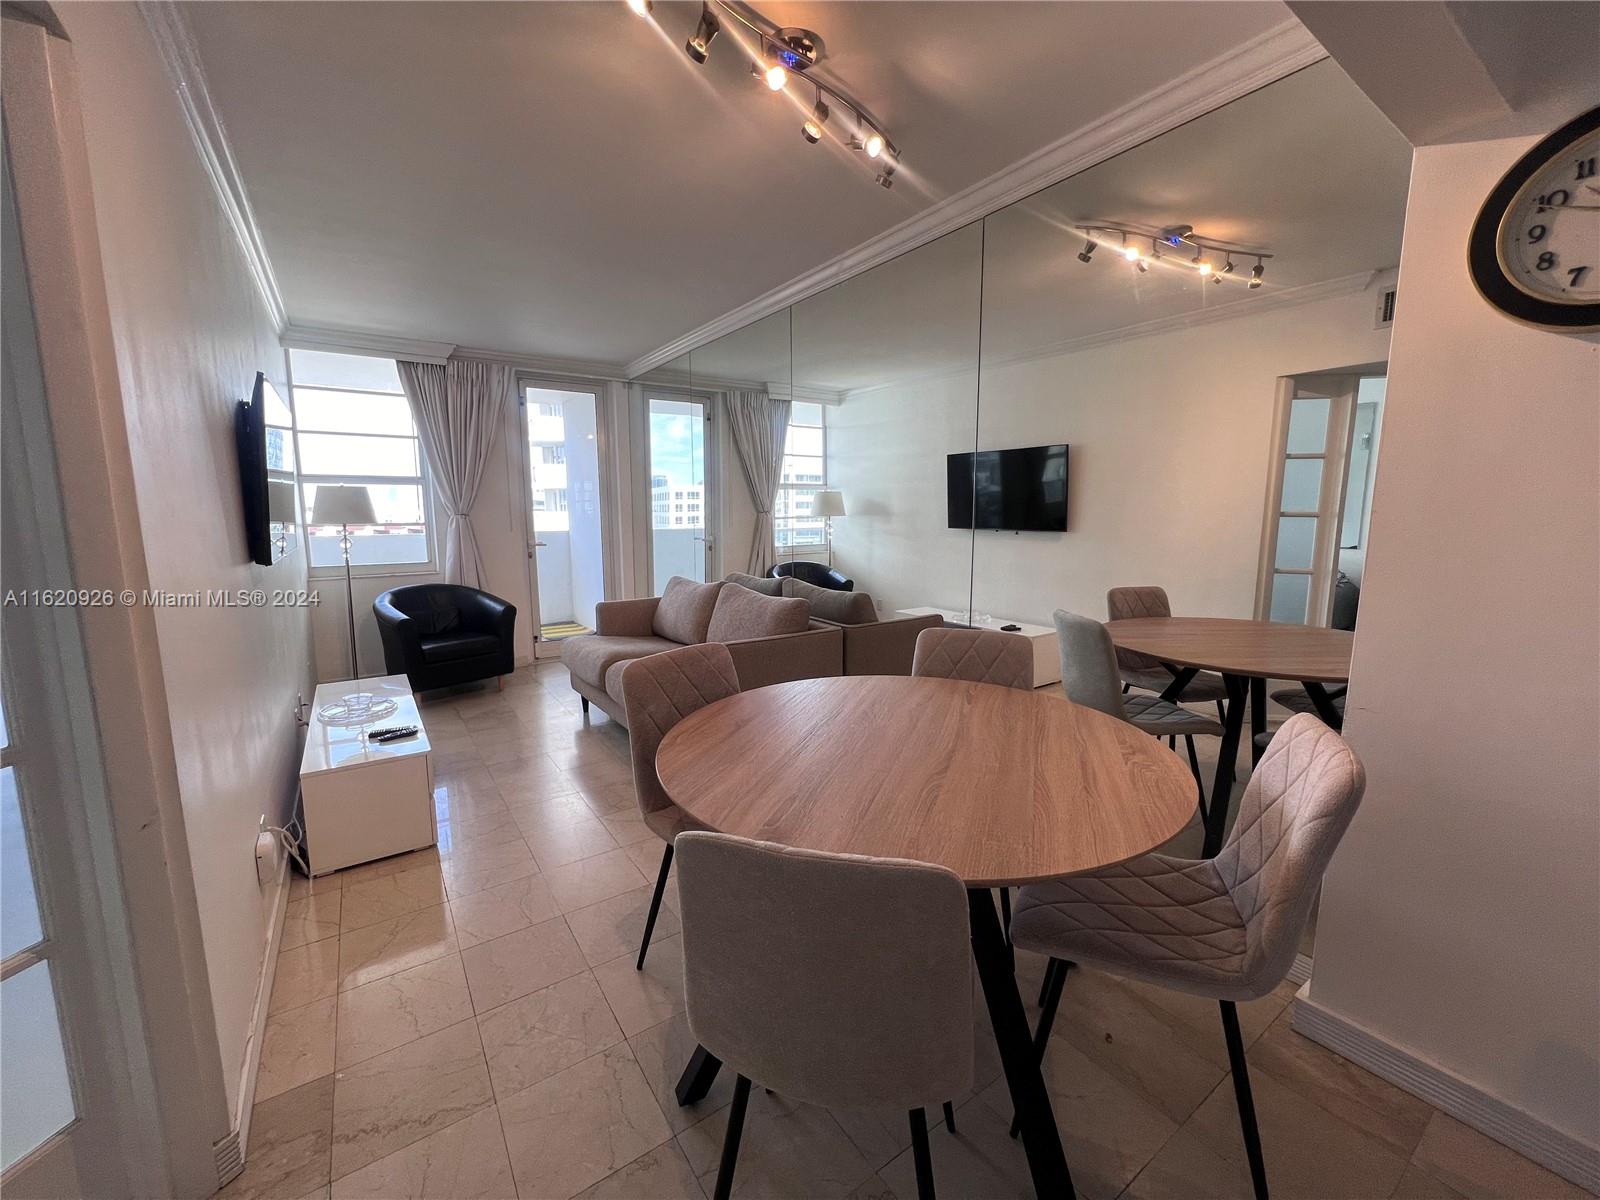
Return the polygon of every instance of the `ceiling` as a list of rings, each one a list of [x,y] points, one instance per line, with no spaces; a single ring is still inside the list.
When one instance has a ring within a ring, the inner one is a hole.
[[[696,377],[786,382],[807,388],[847,392],[974,368],[978,360],[980,295],[983,362],[988,365],[1049,353],[1132,327],[1185,320],[1222,304],[1244,316],[1302,288],[1392,268],[1398,264],[1412,147],[1331,60],[1323,60],[994,214],[982,224],[969,226],[797,304],[790,314],[777,314],[694,351],[689,366]],[[1084,264],[1076,259],[1086,240],[1076,226],[1094,221],[1152,229],[1187,222],[1202,236],[1271,253],[1260,290],[1243,287],[1254,260],[1240,255],[1234,278],[1206,284],[1190,267],[1162,262],[1140,275],[1106,243]]]
[[[766,3],[762,11],[777,22],[814,27],[827,43],[827,67],[882,120],[905,157],[893,191],[875,187],[860,157],[835,144],[806,145],[795,100],[766,93],[726,37],[699,69],[680,50],[700,5],[658,2],[651,23],[615,3],[186,3],[210,90],[244,179],[292,324],[340,328],[503,351],[617,363],[632,360],[883,232],[914,214],[1288,19],[1279,2],[1207,3],[1203,22],[1186,3]]]

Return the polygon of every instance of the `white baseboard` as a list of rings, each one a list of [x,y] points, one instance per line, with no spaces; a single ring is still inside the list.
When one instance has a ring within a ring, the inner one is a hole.
[[[1289,981],[1297,985],[1303,985],[1310,979],[1312,966],[1312,958],[1302,953],[1297,955],[1285,977]]]
[[[1353,1062],[1592,1193],[1600,1193],[1600,1148],[1592,1147],[1514,1107],[1434,1063],[1428,1062],[1315,1004],[1304,994],[1295,1003],[1291,1028]]]

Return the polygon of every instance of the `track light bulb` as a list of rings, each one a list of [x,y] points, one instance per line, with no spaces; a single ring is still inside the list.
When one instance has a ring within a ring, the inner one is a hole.
[[[820,142],[822,135],[822,127],[827,121],[830,115],[828,107],[823,101],[819,94],[812,116],[803,123],[802,129],[803,135],[807,142],[814,144]]]
[[[890,189],[893,185],[892,179],[894,171],[892,167],[887,166],[876,177],[876,181],[878,185],[886,189]]]
[[[866,136],[863,145],[865,152],[869,158],[878,158],[883,152],[885,145],[885,140],[880,133],[874,131]]]
[[[1254,289],[1262,287],[1262,277],[1264,273],[1264,266],[1262,262],[1258,261],[1251,271],[1251,277],[1247,284],[1247,288]]]
[[[653,8],[653,0],[627,0],[628,5],[633,12],[640,16],[649,16]]]
[[[1131,262],[1141,262],[1141,254],[1136,246],[1126,245],[1122,248],[1121,252],[1126,259]]]
[[[1211,274],[1213,269],[1210,263],[1202,260],[1197,267],[1198,273],[1203,277]]]
[[[685,51],[691,59],[698,64],[703,64],[707,61],[710,45],[720,30],[720,22],[709,5],[703,5],[702,12],[694,34],[685,43]]]
[[[1136,258],[1134,264],[1138,273],[1147,273],[1149,268],[1147,263],[1141,258]]]
[[[1086,239],[1083,250],[1078,253],[1077,257],[1080,262],[1089,263],[1093,252],[1098,248],[1096,243],[1092,238]]]
[[[783,90],[787,83],[788,77],[788,71],[783,65],[774,63],[768,66],[763,73],[764,82],[769,89],[775,92]]]

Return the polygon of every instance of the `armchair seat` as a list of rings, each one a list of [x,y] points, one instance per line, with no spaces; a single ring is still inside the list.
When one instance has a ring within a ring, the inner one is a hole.
[[[468,658],[496,653],[499,647],[499,638],[489,634],[457,634],[419,639],[424,660],[430,664],[448,663]]]
[[[414,691],[425,691],[510,674],[514,669],[515,606],[491,594],[472,587],[448,584],[420,584],[391,589],[378,596],[372,605],[383,646],[387,673],[406,675]]]
[[[790,577],[813,585],[831,590],[848,592],[854,590],[854,581],[826,564],[805,560],[780,562],[771,569],[771,578],[781,578]]]

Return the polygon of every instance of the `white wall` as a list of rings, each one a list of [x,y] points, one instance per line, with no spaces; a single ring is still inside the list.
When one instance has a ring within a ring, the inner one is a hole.
[[[1123,341],[1055,357],[984,367],[977,439],[982,448],[1069,442],[1069,532],[1058,534],[978,531],[974,547],[965,533],[946,529],[945,454],[974,447],[974,380],[967,374],[855,394],[829,413],[829,483],[845,491],[852,515],[835,522],[836,561],[887,609],[918,605],[964,607],[970,555],[974,606],[979,612],[1046,625],[1057,606],[1101,618],[1109,586],[1161,583],[1178,611],[1195,615],[1250,616],[1253,609],[1277,377],[1385,359],[1389,334],[1373,328],[1373,296],[1357,292],[1222,322]]]
[[[294,557],[267,569],[248,562],[233,432],[234,404],[248,393],[258,368],[284,389],[284,358],[276,332],[189,140],[181,112],[144,24],[133,5],[70,5],[57,8],[78,59],[93,191],[143,536],[152,588],[176,590],[303,587],[306,568]],[[274,892],[256,885],[254,847],[259,817],[282,822],[295,797],[300,742],[292,705],[311,679],[309,622],[304,608],[164,608],[157,613],[159,649],[206,961],[230,1110],[236,1103]],[[175,874],[172,888],[191,885]]]
[[[1518,325],[1481,301],[1466,275],[1464,245],[1481,199],[1533,138],[1419,148],[1411,183],[1386,409],[1345,732],[1370,773],[1366,801],[1329,871],[1322,898],[1309,1002],[1591,1146],[1600,1144],[1600,774],[1596,753],[1600,684],[1600,347],[1595,336],[1561,335]]]

